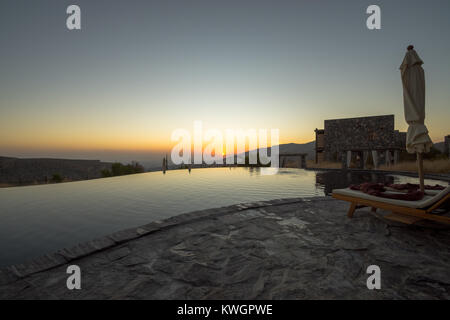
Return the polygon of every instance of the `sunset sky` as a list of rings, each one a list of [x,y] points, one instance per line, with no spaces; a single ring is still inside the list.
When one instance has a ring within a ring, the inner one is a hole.
[[[179,127],[193,131],[193,122],[200,119],[206,128],[257,128],[280,128],[280,143],[304,143],[314,140],[314,128],[322,128],[325,119],[391,114],[395,114],[396,128],[405,132],[402,91],[399,68],[407,46],[412,43],[423,60],[427,84],[427,125],[434,142],[442,141],[450,130],[450,1],[360,1],[353,1],[177,0],[141,1],[59,0],[47,1],[1,0],[0,5],[0,156],[57,157],[92,158],[106,160],[130,160],[154,153],[169,151],[171,132]],[[82,9],[82,31],[69,31],[66,27],[66,7],[77,3]],[[382,14],[382,29],[373,31],[366,29],[366,8],[371,4],[379,4]]]

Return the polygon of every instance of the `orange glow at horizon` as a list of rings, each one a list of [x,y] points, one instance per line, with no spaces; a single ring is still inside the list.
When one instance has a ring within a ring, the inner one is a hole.
[[[47,123],[23,122],[19,132],[15,126],[19,119],[12,119],[0,128],[0,149],[7,150],[12,156],[15,150],[40,151],[44,150],[67,151],[94,151],[101,150],[116,151],[125,153],[130,152],[154,152],[169,153],[178,142],[171,141],[172,130],[177,127],[185,127],[193,137],[192,120],[179,118],[171,120],[171,126],[164,126],[165,121],[150,125],[142,121],[130,120],[120,123],[115,121],[104,125],[99,121],[68,123],[58,123],[52,126]],[[316,120],[310,120],[296,127],[288,126],[280,128],[279,144],[296,143],[300,144],[315,141],[314,127],[322,128],[323,120]],[[430,126],[430,134],[433,142],[442,141],[443,131]],[[223,156],[230,154],[226,150],[225,130],[226,126],[222,123],[209,121],[211,126],[219,126],[219,130],[224,134],[224,147],[222,151]],[[406,127],[402,118],[396,117],[396,130],[405,131]],[[248,121],[238,124],[245,128],[259,128],[257,124]],[[273,127],[268,123],[261,124],[261,128],[276,128],[280,123],[274,120]],[[248,142],[244,151],[249,151]],[[270,137],[266,143],[270,147]],[[210,142],[202,142],[204,147]],[[209,128],[204,128],[203,133]]]
[[[29,137],[22,138],[17,136],[13,139],[1,139],[0,148],[16,149],[47,150],[47,149],[67,151],[74,150],[83,150],[90,151],[99,150],[132,151],[147,151],[168,152],[178,143],[170,141],[170,137],[164,139],[147,139],[144,137],[139,138],[135,136],[126,137],[126,136],[121,137],[113,136],[109,139],[106,137],[80,137],[76,138],[66,137],[56,137],[50,140],[48,137],[35,135],[33,138]],[[302,141],[296,141],[280,139],[279,144],[290,143],[304,143],[312,141],[312,139],[302,139]],[[227,154],[225,145],[221,154]],[[249,146],[246,144],[245,152],[249,151]],[[204,149],[209,142],[203,142]],[[270,147],[270,141],[268,141],[267,146]]]

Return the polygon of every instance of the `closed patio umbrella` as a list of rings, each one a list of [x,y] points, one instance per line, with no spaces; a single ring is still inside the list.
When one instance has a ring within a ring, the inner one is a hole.
[[[406,148],[409,153],[417,153],[418,171],[421,191],[424,191],[423,163],[422,154],[430,151],[432,144],[428,131],[424,123],[425,115],[425,80],[424,71],[422,67],[423,62],[420,58],[412,45],[408,49],[400,68],[403,87],[404,105],[404,111],[405,119],[408,124],[408,128],[406,140]]]

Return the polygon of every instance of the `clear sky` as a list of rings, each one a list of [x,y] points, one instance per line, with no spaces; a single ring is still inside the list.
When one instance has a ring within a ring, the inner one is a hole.
[[[146,154],[169,150],[171,131],[181,127],[193,131],[193,120],[202,120],[206,128],[280,128],[280,143],[313,141],[315,128],[322,128],[325,119],[388,114],[395,114],[396,129],[406,130],[403,114],[402,89],[399,68],[407,46],[412,43],[423,60],[427,84],[427,125],[434,142],[442,141],[444,135],[450,134],[450,0],[426,1],[406,0],[384,1],[340,1],[190,0],[128,1],[78,0],[1,0],[0,5],[0,155],[17,156],[50,156],[99,158],[110,161],[112,157],[136,158]],[[77,3],[82,9],[82,31],[69,31],[66,27],[66,7]],[[381,7],[382,29],[374,31],[366,29],[366,7],[374,3]]]

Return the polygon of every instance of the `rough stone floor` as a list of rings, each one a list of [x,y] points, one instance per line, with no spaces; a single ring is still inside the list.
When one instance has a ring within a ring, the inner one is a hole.
[[[323,197],[319,198],[278,200],[233,206],[190,213],[124,231],[46,256],[27,264],[14,266],[0,271],[0,299],[387,299],[450,299],[450,229],[436,225],[405,225],[389,222],[367,209],[357,210],[353,219],[346,218],[347,203]],[[81,269],[81,290],[71,290],[66,288],[67,266],[77,264]],[[381,270],[381,290],[368,290],[366,284],[369,275],[365,272],[369,265],[378,265]]]

